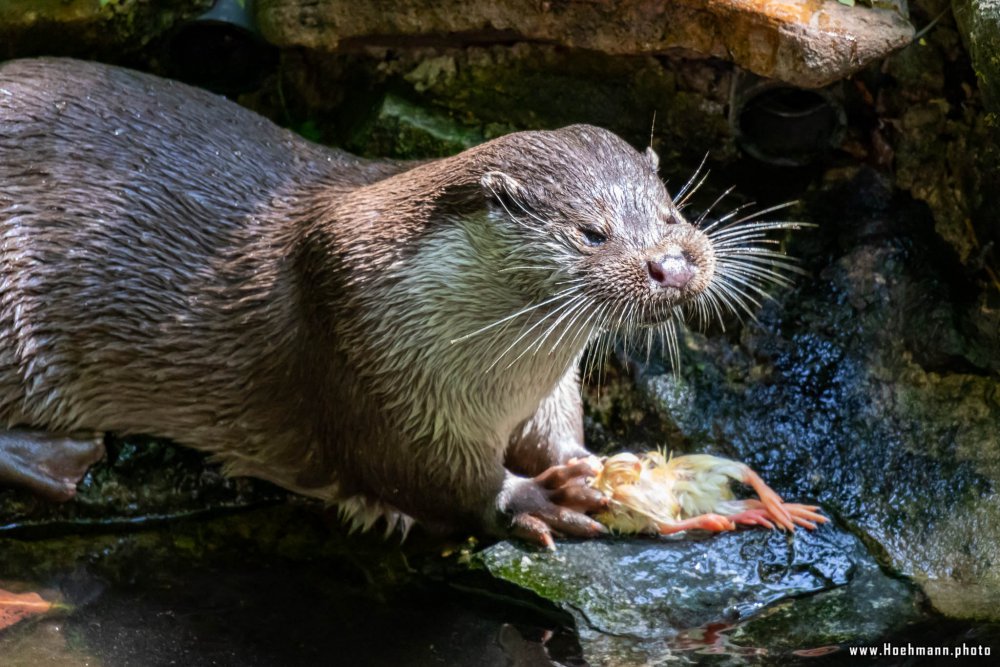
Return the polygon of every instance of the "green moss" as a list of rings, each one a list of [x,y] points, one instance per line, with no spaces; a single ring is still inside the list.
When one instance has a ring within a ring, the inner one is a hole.
[[[387,94],[368,121],[363,123],[352,135],[347,144],[355,152],[370,157],[383,156],[401,158],[417,158],[438,157],[454,154],[483,141],[484,137],[478,128],[457,122],[444,113],[436,112],[409,102],[395,95]]]
[[[212,5],[212,0],[179,0],[169,3],[152,3],[139,0],[6,0],[0,4],[0,41],[9,52],[22,56],[41,54],[93,55],[110,60],[120,59],[123,54],[137,50],[166,33],[179,22],[203,13]]]
[[[724,73],[709,64],[684,64],[689,76],[681,83],[670,63],[651,57],[613,57],[598,53],[539,45],[520,44],[509,47],[475,48],[444,53],[434,58],[398,62],[389,69],[407,84],[415,97],[427,104],[449,110],[455,117],[474,121],[486,129],[486,138],[511,129],[544,129],[584,122],[612,129],[639,146],[648,142],[656,113],[656,147],[661,151],[662,163],[669,163],[680,155],[697,160],[710,148],[720,160],[733,153],[723,106],[728,89]]]

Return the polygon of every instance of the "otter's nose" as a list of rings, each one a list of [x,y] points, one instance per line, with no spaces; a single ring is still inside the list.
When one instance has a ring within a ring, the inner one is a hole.
[[[647,261],[647,269],[651,280],[661,287],[670,287],[678,289],[682,289],[691,281],[695,274],[695,267],[679,252],[664,255],[657,259]]]

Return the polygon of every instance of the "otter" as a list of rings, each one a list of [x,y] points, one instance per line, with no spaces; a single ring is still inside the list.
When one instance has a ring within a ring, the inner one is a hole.
[[[518,536],[551,547],[553,534],[591,537],[606,531],[588,515],[606,501],[583,481],[596,467],[583,442],[579,367],[586,345],[608,332],[638,330],[672,335],[681,311],[715,312],[774,272],[724,251],[751,237],[731,226],[715,237],[686,220],[658,176],[656,153],[638,151],[611,132],[585,125],[508,134],[446,158],[417,163],[366,159],[314,144],[219,96],[179,83],[103,64],[45,58],[0,64],[0,234],[0,480],[61,500],[71,496],[84,471],[102,455],[101,433],[150,434],[213,453],[227,474],[254,476],[336,505],[355,526],[423,524]]]

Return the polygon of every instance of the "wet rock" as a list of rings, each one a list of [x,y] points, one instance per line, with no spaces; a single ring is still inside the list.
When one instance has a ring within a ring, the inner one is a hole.
[[[347,536],[312,505],[290,503],[243,513],[178,520],[141,530],[106,529],[39,539],[0,534],[4,578],[21,580],[21,586],[67,604],[56,617],[37,623],[24,622],[0,634],[0,663],[7,666],[109,664],[210,666],[316,664],[343,664],[360,665],[511,664],[508,655],[531,650],[517,645],[515,636],[503,647],[495,640],[504,623],[518,616],[501,611],[492,615],[471,611],[469,603],[438,589],[429,591],[412,586],[412,570],[395,543],[374,536]]]
[[[446,110],[453,118],[477,120],[486,139],[518,129],[545,129],[583,122],[611,128],[637,145],[644,145],[655,131],[654,145],[661,153],[661,164],[671,168],[679,154],[696,161],[711,149],[715,158],[722,161],[734,153],[724,111],[732,81],[728,68],[712,62],[646,56],[621,58],[584,50],[567,50],[549,45],[525,44],[440,50],[430,54],[397,54],[384,58],[379,70],[409,90],[409,97],[433,108]]]
[[[355,130],[348,142],[348,148],[361,155],[383,157],[410,158],[425,158],[452,155],[481,142],[485,139],[477,127],[460,124],[443,113],[436,113],[390,93],[382,101],[370,118]]]
[[[971,57],[981,91],[989,109],[994,113],[1000,113],[1000,4],[994,0],[953,0],[952,7],[955,18],[961,30],[963,40]]]
[[[922,94],[903,93],[898,96],[885,95],[887,116],[896,132],[894,144],[897,185],[928,204],[934,214],[937,232],[957,253],[961,261],[974,270],[982,265],[984,257],[999,237],[992,223],[991,211],[997,203],[996,189],[1000,183],[1000,151],[996,143],[1000,135],[1000,126],[991,124],[971,100],[963,106],[955,106],[943,90],[937,93],[921,87],[921,82],[911,77],[913,73],[900,64],[904,59],[894,60],[890,70],[902,85],[921,90]],[[915,52],[926,51],[925,47],[914,47]]]
[[[199,15],[212,5],[212,0],[183,0],[167,3],[136,2],[128,0],[69,0],[5,0],[0,6],[0,57],[22,57],[32,55],[75,55],[92,54],[119,59],[123,54],[143,47],[156,38],[165,34],[181,21]]]
[[[868,77],[874,105],[869,111],[877,114],[879,127],[871,132],[872,141],[886,147],[884,165],[891,166],[895,185],[928,205],[944,252],[952,248],[961,263],[964,276],[975,283],[961,296],[962,311],[956,313],[966,329],[978,331],[968,344],[982,347],[979,364],[998,368],[997,362],[986,361],[1000,345],[1000,231],[994,212],[1000,208],[1000,126],[986,104],[986,91],[979,86],[957,30],[946,14],[921,40],[887,59],[881,78]],[[943,8],[934,3],[923,3],[932,17]]]
[[[798,531],[792,536],[764,530],[749,530],[698,539],[617,539],[559,543],[557,553],[540,552],[512,543],[501,543],[476,556],[492,575],[526,589],[556,604],[575,618],[585,657],[593,664],[643,664],[711,646],[718,638],[705,638],[705,628],[728,629],[726,653],[756,652],[758,646],[771,646],[787,652],[850,641],[871,641],[919,616],[919,598],[909,586],[884,575],[856,537],[828,525],[814,532]],[[787,615],[796,632],[776,631],[776,620]]]
[[[895,571],[919,580],[937,609],[954,616],[997,618],[1000,613],[1000,503],[996,491],[1000,478],[1000,385],[996,370],[998,350],[984,350],[960,326],[962,291],[971,288],[955,278],[955,258],[934,250],[927,210],[892,195],[885,181],[866,171],[815,199],[807,218],[821,223],[821,229],[801,247],[814,263],[816,278],[762,311],[758,322],[747,327],[739,341],[690,335],[680,378],[655,372],[645,376],[644,385],[683,435],[680,451],[714,448],[753,467],[786,499],[815,498],[865,540]]]
[[[279,46],[331,50],[404,41],[443,44],[545,42],[617,55],[659,54],[676,49],[726,59],[758,74],[806,87],[818,87],[844,77],[906,44],[914,32],[907,20],[896,10],[846,6],[834,0],[803,4],[789,0],[761,3],[726,1],[706,3],[696,0],[666,3],[654,0],[624,4],[563,0],[551,2],[528,0],[471,3],[454,0],[445,3],[416,0],[394,4],[391,11],[380,5],[365,6],[345,1],[318,3],[295,0],[260,0],[256,17],[266,38]]]
[[[218,466],[208,465],[203,454],[153,438],[133,437],[123,440],[108,436],[106,440],[107,457],[91,468],[78,486],[77,496],[68,503],[54,503],[42,500],[24,491],[12,488],[0,488],[0,534],[50,533],[61,530],[109,529],[153,523],[199,514],[219,513],[276,503],[287,497],[285,492],[265,482],[248,478],[228,478],[223,476]]]

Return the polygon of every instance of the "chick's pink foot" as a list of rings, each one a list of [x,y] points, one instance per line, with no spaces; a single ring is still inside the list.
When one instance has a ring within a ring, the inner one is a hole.
[[[785,505],[782,499],[775,491],[770,488],[758,474],[746,466],[744,474],[743,482],[751,486],[760,499],[761,504],[768,514],[767,518],[783,529],[794,532],[795,526],[791,514],[785,509]]]
[[[743,502],[747,509],[737,514],[728,515],[730,519],[739,525],[757,525],[772,529],[776,528],[774,522],[777,518],[758,500],[747,500]],[[789,515],[793,524],[811,530],[817,529],[817,524],[827,523],[829,519],[818,513],[820,507],[793,503],[782,503],[782,507]]]
[[[608,532],[604,526],[590,517],[585,513],[601,511],[607,507],[608,500],[603,494],[587,485],[587,478],[597,474],[600,464],[593,456],[582,459],[572,459],[564,465],[553,466],[533,478],[522,478],[509,475],[502,492],[501,506],[511,517],[511,531],[514,536],[551,550],[555,548],[553,535],[577,537],[594,537]]]
[[[750,499],[742,501],[747,510],[729,517],[735,522],[746,525],[759,525],[772,529],[778,527],[784,530],[793,531],[798,526],[811,530],[817,528],[817,524],[827,523],[828,518],[820,514],[818,506],[787,503],[775,492],[750,468],[746,468],[743,481],[753,488],[761,500]]]

